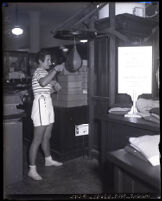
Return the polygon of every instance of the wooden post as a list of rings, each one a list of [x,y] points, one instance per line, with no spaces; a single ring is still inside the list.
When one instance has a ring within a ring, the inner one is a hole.
[[[116,75],[115,77],[116,73],[116,50],[115,37],[114,35],[110,35],[109,56],[109,98],[110,96],[109,103],[110,108],[115,102],[115,96],[116,90],[115,92],[116,86]],[[109,3],[109,10],[110,24],[110,28],[112,28],[112,30],[115,30],[115,3]]]
[[[89,85],[88,92],[88,97],[89,113],[89,156],[91,159],[92,153],[92,152],[94,141],[93,143],[94,137],[94,100],[93,102],[92,98],[94,95],[94,91],[95,85],[94,87],[95,82],[94,68],[94,40],[90,41],[89,40],[88,49],[88,65],[89,69],[88,74]],[[93,26],[91,22],[91,27]]]

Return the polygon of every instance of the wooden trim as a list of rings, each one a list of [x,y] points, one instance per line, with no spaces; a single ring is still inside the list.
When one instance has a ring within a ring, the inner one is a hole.
[[[96,38],[100,38],[105,37],[112,35],[113,35],[121,40],[125,42],[131,42],[128,37],[124,35],[112,28],[108,28],[104,31],[107,31],[103,33],[104,32],[99,32],[97,33],[101,35],[96,36]]]
[[[88,101],[89,109],[89,154],[88,152],[90,159],[92,156],[92,155],[91,151],[93,147],[94,141],[93,143],[94,139],[94,136],[93,138],[94,132],[94,104],[92,100],[91,99],[92,95],[93,97],[94,91],[94,81],[95,77],[94,72],[94,41],[89,41],[88,46],[88,61],[89,71],[88,75],[89,85]],[[91,24],[92,29],[93,28],[93,24]]]
[[[115,101],[115,97],[116,93],[115,94],[116,90],[115,92],[116,86],[116,39],[114,35],[111,35],[110,38],[110,44],[109,46],[111,51],[109,53],[109,92],[110,102],[110,106],[114,105]],[[109,7],[110,21],[110,28],[115,29],[115,3],[110,3]]]
[[[107,97],[95,96],[93,96],[91,97],[92,101],[106,101],[106,102],[111,98]]]

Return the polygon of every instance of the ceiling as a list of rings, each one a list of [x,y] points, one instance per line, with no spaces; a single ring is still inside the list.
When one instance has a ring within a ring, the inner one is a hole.
[[[41,38],[41,45],[43,46],[47,45],[48,46],[50,45],[49,40],[53,42],[51,45],[52,47],[55,41],[58,46],[59,40],[51,40],[51,36],[53,39],[53,33],[57,28],[64,23],[67,23],[62,26],[62,30],[69,26],[69,17],[70,19],[70,27],[76,22],[82,18],[83,18],[93,10],[96,9],[98,2],[59,2],[61,3],[55,2],[46,2],[48,3],[42,2],[43,3],[37,2],[32,3],[30,2],[14,2],[12,3],[8,3],[2,4],[3,29],[3,31],[5,38],[5,46],[9,49],[18,49],[18,43],[21,43],[20,47],[23,49],[28,48],[30,41],[30,30],[33,23],[33,14],[39,15],[39,23]],[[21,26],[24,30],[24,34],[18,38],[16,38],[12,35],[11,30],[16,25]],[[66,40],[65,43],[69,43]]]
[[[62,23],[70,17],[79,11],[85,8],[89,5],[93,3],[89,2],[70,2],[54,3],[48,2],[50,3],[30,3],[24,2],[26,3],[21,3],[17,2],[19,3],[7,3],[7,5],[8,6],[4,7],[4,14],[8,19],[10,22],[11,24],[16,17],[16,8],[17,10],[17,17],[21,23],[22,19],[24,21],[22,22],[29,23],[28,19],[29,15],[30,12],[34,11],[40,13],[40,21],[43,25],[43,23],[47,23],[48,20],[53,20],[54,24],[58,24]]]
[[[74,28],[76,22],[83,18],[96,9],[97,5],[103,6],[103,4],[108,2],[59,2],[61,3],[55,2],[46,2],[48,3],[42,2],[43,3],[37,2],[33,3],[29,2],[15,2],[3,4],[2,11],[3,23],[3,32],[6,40],[5,41],[7,48],[12,49],[18,49],[18,41],[21,48],[30,48],[31,40],[30,30],[33,19],[29,13],[39,13],[39,18],[40,32],[41,38],[40,43],[41,47],[48,46],[59,45],[60,41],[54,38],[52,33],[61,25],[71,18],[70,26]],[[18,22],[18,25],[22,26],[24,30],[24,34],[20,37],[15,39],[11,33],[11,29],[15,26],[16,18]],[[88,25],[90,17],[85,19],[86,23],[82,23],[82,27],[89,29]],[[70,27],[68,25],[64,25],[60,28],[66,30],[66,27]],[[67,43],[70,41],[66,41],[63,43]],[[14,44],[13,46],[10,44]],[[81,24],[78,25],[81,26]]]

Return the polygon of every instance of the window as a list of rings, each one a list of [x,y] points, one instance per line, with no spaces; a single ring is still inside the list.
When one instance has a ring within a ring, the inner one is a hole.
[[[137,112],[136,105],[136,101],[139,95],[142,94],[152,94],[152,46],[134,46],[132,47],[118,47],[118,93],[125,93],[131,96],[133,103],[133,105],[130,112],[124,116],[131,117],[141,117]]]
[[[118,47],[118,93],[126,93],[131,95],[139,95],[143,93],[152,93],[152,46],[133,46],[131,47]]]

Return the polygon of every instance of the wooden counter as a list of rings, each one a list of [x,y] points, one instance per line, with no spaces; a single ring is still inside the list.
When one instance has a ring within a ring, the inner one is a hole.
[[[100,158],[101,166],[103,169],[104,177],[107,177],[108,184],[110,187],[113,186],[114,178],[115,177],[113,165],[107,160],[107,153],[113,151],[124,148],[129,142],[129,138],[132,137],[137,137],[145,135],[155,135],[160,133],[160,126],[159,124],[147,121],[141,118],[127,118],[121,115],[108,114],[104,114],[97,117],[97,118],[100,122],[101,126],[100,137]]]
[[[106,152],[116,150],[125,147],[128,143],[129,137],[136,137],[146,135],[155,135],[160,133],[160,125],[156,123],[144,120],[143,118],[133,118],[125,117],[122,115],[109,114],[105,114],[97,117],[101,122],[101,142],[100,140],[101,148],[101,162],[105,163],[104,162],[106,158]]]
[[[123,149],[120,149],[115,151],[107,153],[107,160],[112,163],[115,167],[114,188],[116,193],[153,193],[157,195],[158,196],[160,195],[161,185],[160,169],[160,165],[154,166],[153,166],[145,161],[127,152]]]
[[[21,113],[6,115],[4,115],[3,118],[4,120],[11,119],[20,119],[26,116],[25,112],[21,112]]]
[[[25,113],[23,111],[22,113],[10,115],[5,115],[3,118],[3,154],[4,158],[3,162],[4,172],[4,183],[5,187],[9,185],[17,182],[22,180],[23,178],[23,135],[22,130],[23,132],[22,117],[26,116],[25,115]]]

